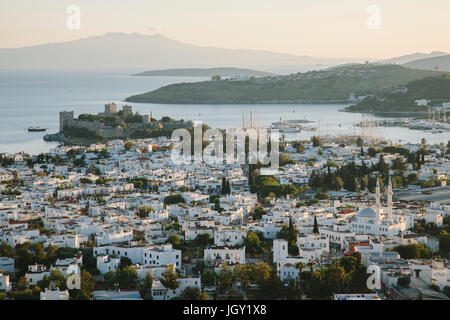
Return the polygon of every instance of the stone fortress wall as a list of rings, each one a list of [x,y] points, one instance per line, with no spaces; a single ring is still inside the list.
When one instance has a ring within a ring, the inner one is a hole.
[[[86,129],[97,133],[106,138],[121,137],[126,137],[138,130],[144,130],[150,128],[161,128],[165,127],[169,128],[173,127],[182,128],[192,128],[192,121],[187,121],[183,122],[179,121],[169,122],[164,123],[159,121],[157,122],[152,121],[152,115],[141,115],[143,119],[143,123],[128,123],[124,126],[118,125],[112,126],[104,123],[98,120],[90,121],[86,120],[74,119],[74,111],[62,111],[59,115],[59,131],[63,132],[65,127],[70,127],[80,129]],[[109,103],[105,105],[105,111],[98,115],[113,116],[118,114],[115,103]],[[124,105],[122,110],[124,115],[133,115],[132,106]]]

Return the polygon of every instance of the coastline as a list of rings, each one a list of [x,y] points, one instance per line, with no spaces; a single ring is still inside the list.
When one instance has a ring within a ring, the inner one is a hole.
[[[97,140],[85,138],[68,137],[63,134],[63,133],[59,132],[55,134],[47,134],[43,136],[43,140],[49,142],[58,142],[63,143],[70,146],[77,145],[82,145],[87,146],[93,143],[102,142],[106,141],[105,140],[105,139],[101,140]]]

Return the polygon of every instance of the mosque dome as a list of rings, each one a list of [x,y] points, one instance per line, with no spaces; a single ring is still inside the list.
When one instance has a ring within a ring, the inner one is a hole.
[[[361,210],[360,210],[357,215],[358,217],[367,218],[376,218],[377,216],[376,212],[371,208],[365,208]]]

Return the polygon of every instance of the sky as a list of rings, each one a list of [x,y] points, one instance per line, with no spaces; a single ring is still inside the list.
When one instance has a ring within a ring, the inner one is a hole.
[[[149,34],[159,33],[173,39],[192,44],[237,49],[254,49],[320,57],[383,59],[418,52],[443,51],[450,52],[450,0],[234,0],[0,0],[0,48],[13,48],[53,42],[64,42],[111,32],[117,32]],[[69,16],[66,9],[73,4],[80,8],[80,29],[68,29],[67,24]]]

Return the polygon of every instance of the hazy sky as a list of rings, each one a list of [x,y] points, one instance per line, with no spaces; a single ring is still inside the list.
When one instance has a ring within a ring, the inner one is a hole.
[[[19,47],[51,42],[61,42],[111,32],[135,32],[145,34],[160,33],[170,38],[192,44],[230,48],[260,49],[302,55],[325,57],[351,57],[384,58],[417,52],[444,51],[450,52],[450,0],[256,0],[59,0],[0,0],[0,47]],[[68,15],[66,11],[69,5],[78,5],[81,10],[81,29],[69,30],[66,26]],[[371,15],[366,12],[369,5],[377,5],[381,11],[379,29],[368,29],[367,21]]]

